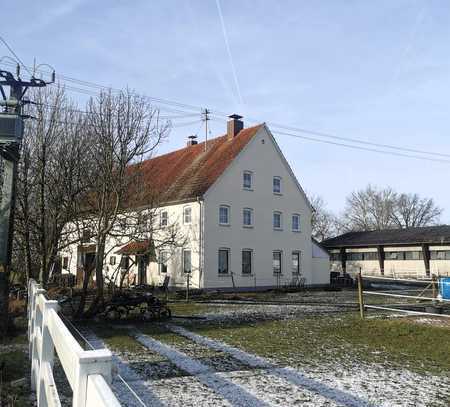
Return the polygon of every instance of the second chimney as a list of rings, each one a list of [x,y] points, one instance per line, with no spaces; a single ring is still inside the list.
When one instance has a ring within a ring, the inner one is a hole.
[[[198,144],[197,137],[196,135],[192,135],[188,137],[187,146],[191,146],[196,145]]]
[[[227,132],[228,140],[232,140],[244,127],[244,124],[242,120],[242,116],[235,114],[233,114],[229,116],[230,120],[227,123]]]

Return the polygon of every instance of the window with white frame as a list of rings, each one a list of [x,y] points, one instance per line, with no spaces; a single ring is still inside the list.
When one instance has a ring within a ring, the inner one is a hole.
[[[253,209],[249,208],[244,208],[243,211],[243,226],[246,227],[252,227],[253,225]]]
[[[278,211],[274,211],[276,212],[273,212],[273,228],[276,230],[281,230],[282,228],[282,213]]]
[[[292,274],[293,274],[297,275],[300,274],[301,256],[301,252],[299,251],[293,251],[292,254]]]
[[[160,215],[160,226],[163,227],[164,227],[168,225],[168,212],[166,211],[162,211]]]
[[[282,190],[281,185],[281,177],[277,176],[276,176],[274,177],[273,178],[273,193],[276,194],[281,194]]]
[[[63,257],[62,260],[62,268],[66,270],[68,269],[69,261],[69,257]]]
[[[169,252],[164,251],[160,251],[159,258],[159,272],[162,273],[167,273],[168,253]]]
[[[243,174],[243,189],[251,190],[253,185],[253,175],[251,171],[244,171]]]
[[[110,256],[109,261],[110,259],[110,265],[116,265],[116,256]]]
[[[187,249],[185,249],[184,248],[182,257],[183,263],[183,272],[186,273],[191,273],[192,271],[192,265],[191,254],[191,250]]]
[[[243,249],[242,252],[242,274],[245,275],[251,275],[252,273],[252,259],[253,251],[250,249]]]
[[[229,272],[229,260],[230,250],[227,248],[220,248],[218,252],[218,273],[221,274],[228,274]]]
[[[274,251],[273,252],[273,273],[276,274],[281,274],[282,270],[282,251],[278,250]]]
[[[185,206],[183,210],[183,223],[186,224],[191,224],[192,218],[192,208],[189,206]]]
[[[221,205],[219,208],[219,224],[222,225],[229,225],[230,223],[230,207],[227,205]]]
[[[297,232],[301,231],[300,230],[300,215],[298,214],[293,214],[292,217],[292,231]]]

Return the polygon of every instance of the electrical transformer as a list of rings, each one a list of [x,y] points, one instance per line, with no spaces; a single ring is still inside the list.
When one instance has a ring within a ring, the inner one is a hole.
[[[23,135],[23,118],[15,114],[4,113],[0,113],[0,145],[3,144],[20,143],[22,139]]]

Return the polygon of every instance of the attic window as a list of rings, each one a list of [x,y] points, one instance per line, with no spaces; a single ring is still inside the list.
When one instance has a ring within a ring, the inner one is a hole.
[[[250,190],[252,189],[252,181],[253,175],[251,171],[244,171],[243,174],[243,189]]]
[[[192,210],[190,206],[185,206],[183,210],[183,223],[186,224],[191,224],[192,216]]]

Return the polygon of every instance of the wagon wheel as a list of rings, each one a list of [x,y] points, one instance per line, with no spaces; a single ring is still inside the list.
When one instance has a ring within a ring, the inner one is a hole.
[[[170,319],[171,317],[171,310],[169,308],[163,307],[160,311],[159,313],[161,318],[165,318]]]
[[[129,314],[129,310],[127,306],[118,306],[117,308],[116,306],[116,311],[118,314],[119,319],[125,319],[127,318]]]

